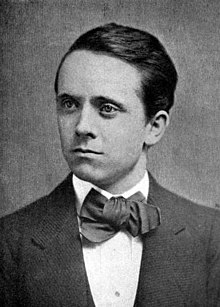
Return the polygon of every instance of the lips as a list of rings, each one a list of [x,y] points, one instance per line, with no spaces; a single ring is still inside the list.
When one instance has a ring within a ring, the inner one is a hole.
[[[102,154],[102,152],[99,152],[94,150],[82,148],[76,148],[72,151],[76,153],[89,154]]]

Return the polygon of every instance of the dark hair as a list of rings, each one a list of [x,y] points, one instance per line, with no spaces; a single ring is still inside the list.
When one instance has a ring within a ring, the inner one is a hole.
[[[92,52],[105,54],[123,60],[136,68],[141,73],[142,77],[141,97],[145,106],[147,118],[150,119],[160,110],[164,110],[168,112],[173,105],[174,101],[174,94],[178,77],[174,64],[163,46],[157,38],[149,33],[141,30],[111,23],[93,29],[83,34],[75,41],[61,60],[56,74],[55,83],[55,92],[58,93],[58,78],[61,67],[68,55],[77,50],[87,50]]]

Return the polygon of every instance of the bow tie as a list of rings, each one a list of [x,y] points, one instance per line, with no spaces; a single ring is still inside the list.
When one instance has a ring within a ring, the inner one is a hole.
[[[89,240],[89,241],[99,243],[107,240],[114,236],[119,230],[128,230],[132,235],[134,237],[138,235],[146,233],[160,225],[160,211],[158,207],[148,204],[142,193],[138,192],[127,199],[123,197],[113,197],[109,200],[104,196],[94,189],[91,189],[84,201],[80,212],[81,228],[81,234]]]

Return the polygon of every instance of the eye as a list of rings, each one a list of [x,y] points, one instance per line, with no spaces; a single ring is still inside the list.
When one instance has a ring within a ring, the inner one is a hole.
[[[117,107],[112,105],[113,104],[105,104],[103,105],[102,105],[100,109],[100,113],[105,116],[110,116],[115,115],[115,114],[118,110],[118,108]]]
[[[58,97],[57,100],[57,107],[58,111],[68,113],[73,112],[78,109],[79,104],[76,99],[73,98],[68,96],[69,97]]]
[[[72,99],[63,99],[61,103],[64,108],[69,109],[74,109],[76,106],[76,102]]]

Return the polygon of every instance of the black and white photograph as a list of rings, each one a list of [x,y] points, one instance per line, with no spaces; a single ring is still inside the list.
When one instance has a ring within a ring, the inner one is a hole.
[[[216,0],[90,0],[2,0],[0,4],[1,70],[0,149],[0,307],[163,307],[220,307],[220,38],[220,2]]]

